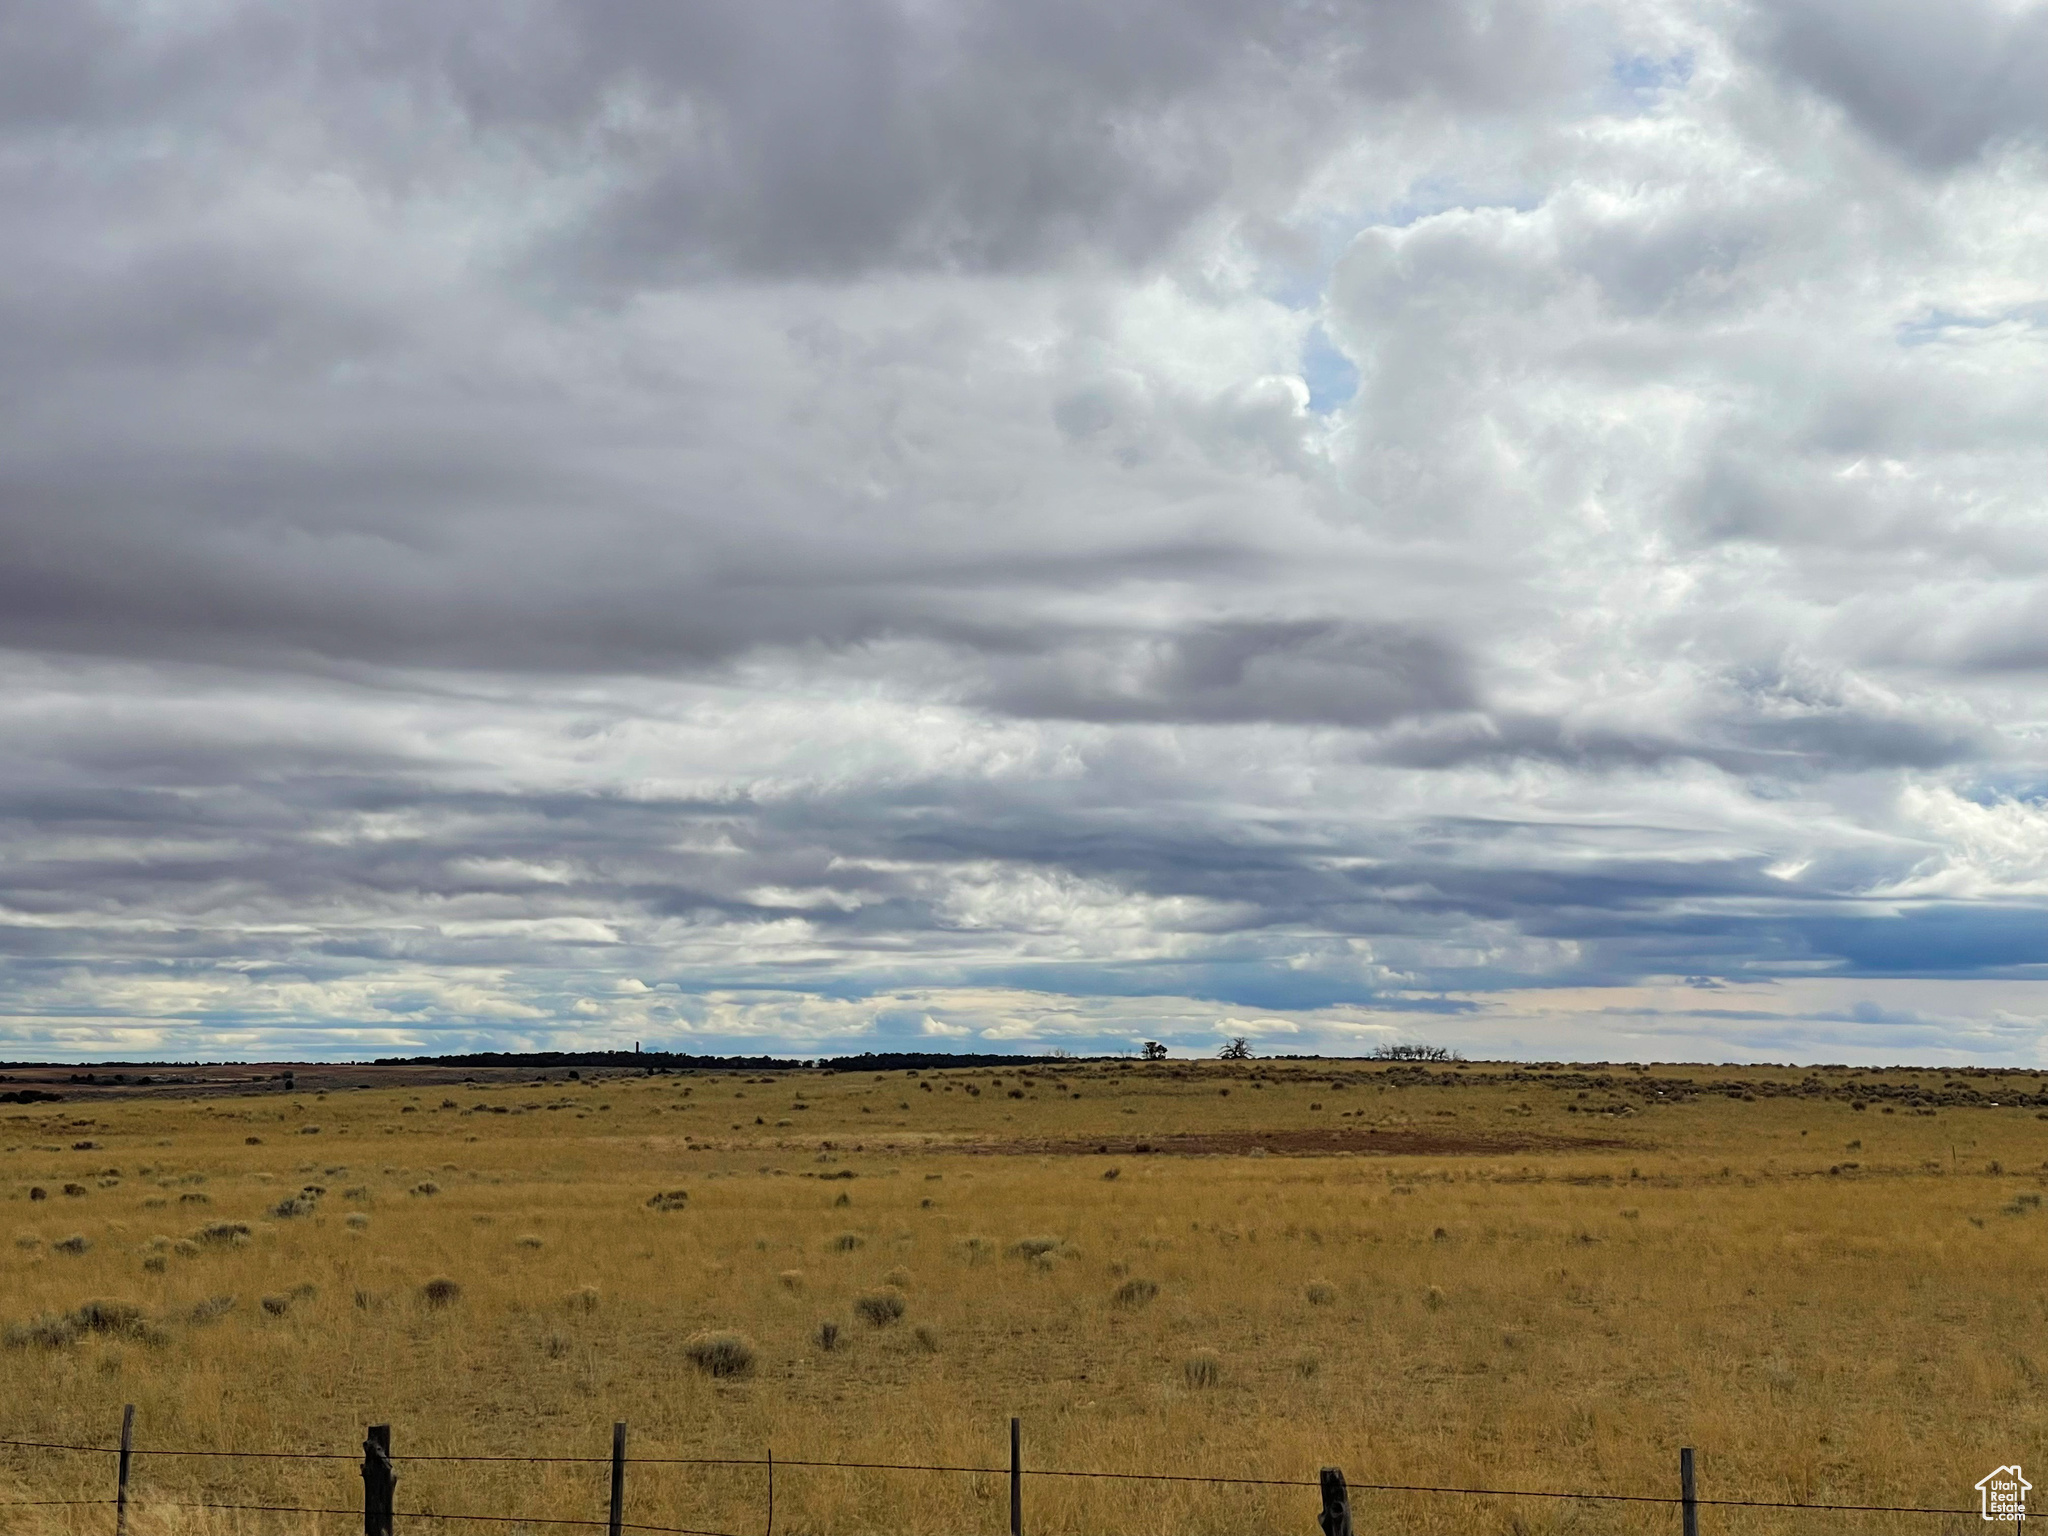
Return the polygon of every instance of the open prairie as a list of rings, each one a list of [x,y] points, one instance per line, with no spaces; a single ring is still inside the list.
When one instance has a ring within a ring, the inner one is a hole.
[[[1010,1415],[1020,1416],[1026,1467],[1310,1480],[1327,1463],[1366,1483],[1673,1495],[1678,1446],[1698,1446],[1703,1497],[1973,1509],[1975,1480],[2005,1462],[2037,1460],[2048,1420],[2048,1218],[2042,1213],[2048,1102],[2034,1073],[1273,1062],[1078,1062],[1013,1071],[529,1076],[347,1089],[251,1082],[231,1096],[40,1102],[2,1109],[0,1438],[105,1447],[132,1401],[139,1449],[333,1451],[335,1461],[140,1456],[135,1474],[136,1532],[360,1530],[360,1516],[193,1510],[192,1503],[358,1508],[362,1426],[388,1421],[398,1455],[608,1457],[612,1421],[627,1420],[633,1457],[775,1459],[775,1531],[959,1536],[1008,1528],[1003,1475],[800,1468],[798,1460],[1005,1466]],[[1027,1532],[1314,1532],[1315,1489],[1028,1477]],[[584,1462],[400,1462],[399,1510],[601,1519],[608,1469]],[[1365,1492],[1356,1501],[1363,1533],[1677,1531],[1677,1511],[1659,1506]],[[769,1528],[763,1466],[634,1465],[627,1520],[748,1536]],[[111,1457],[0,1448],[0,1502],[109,1496]],[[1977,1517],[1708,1509],[1707,1532],[1965,1531]],[[12,1508],[8,1531],[111,1531],[108,1507]],[[400,1520],[401,1529],[514,1529]]]

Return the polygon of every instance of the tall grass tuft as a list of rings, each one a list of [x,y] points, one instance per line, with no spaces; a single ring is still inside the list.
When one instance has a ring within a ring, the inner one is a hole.
[[[857,1297],[853,1305],[857,1315],[874,1327],[885,1327],[901,1319],[906,1312],[906,1300],[900,1292],[892,1289],[865,1292]]]
[[[699,1370],[716,1378],[743,1377],[753,1374],[756,1362],[755,1348],[743,1334],[727,1331],[706,1331],[693,1336],[685,1345],[685,1355]]]
[[[1127,1310],[1141,1308],[1155,1299],[1159,1291],[1158,1283],[1147,1278],[1138,1277],[1127,1280],[1117,1288],[1112,1297],[1113,1306]]]

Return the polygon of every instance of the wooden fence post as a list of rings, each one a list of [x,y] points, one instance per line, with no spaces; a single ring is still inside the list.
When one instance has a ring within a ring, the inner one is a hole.
[[[1320,1483],[1323,1506],[1317,1521],[1324,1536],[1353,1536],[1352,1515],[1345,1476],[1339,1468],[1323,1467],[1320,1471]]]
[[[126,1536],[128,1513],[129,1485],[135,1405],[129,1404],[124,1406],[120,1443],[117,1480],[117,1536]]]
[[[1689,1446],[1680,1450],[1681,1499],[1683,1536],[1699,1536],[1694,1449]]]
[[[626,1422],[616,1422],[613,1428],[611,1485],[609,1515],[609,1536],[621,1536],[622,1526],[625,1467]]]
[[[1021,1536],[1022,1528],[1021,1512],[1022,1506],[1020,1418],[1013,1416],[1010,1422],[1010,1442],[1011,1464],[1010,1487],[1010,1536]]]
[[[363,1447],[364,1459],[362,1470],[364,1485],[364,1536],[392,1536],[396,1474],[390,1457],[391,1431],[390,1425],[373,1425],[368,1427]]]

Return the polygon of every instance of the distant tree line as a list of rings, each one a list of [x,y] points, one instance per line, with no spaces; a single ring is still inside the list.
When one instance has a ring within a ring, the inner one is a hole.
[[[700,1070],[753,1071],[819,1070],[833,1072],[927,1070],[946,1068],[1035,1066],[1075,1060],[1065,1053],[1043,1055],[937,1052],[872,1052],[813,1061],[765,1056],[713,1056],[654,1050],[595,1050],[589,1051],[481,1052],[376,1059],[372,1065],[507,1068],[621,1068],[660,1071]]]

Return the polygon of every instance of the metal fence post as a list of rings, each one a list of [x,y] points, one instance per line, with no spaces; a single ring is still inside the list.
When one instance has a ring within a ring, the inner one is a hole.
[[[625,1465],[626,1422],[616,1422],[613,1428],[611,1485],[609,1515],[609,1536],[621,1536],[622,1526]]]
[[[120,1443],[117,1480],[117,1536],[127,1536],[129,1486],[135,1405],[129,1404],[124,1406]]]
[[[1681,1499],[1683,1536],[1699,1536],[1694,1448],[1685,1447],[1680,1452]]]
[[[394,1489],[396,1478],[390,1455],[391,1427],[387,1425],[369,1425],[363,1447],[364,1453],[362,1472],[364,1483],[364,1536],[392,1536]]]
[[[1021,1453],[1020,1419],[1013,1416],[1010,1422],[1010,1442],[1011,1464],[1010,1487],[1010,1536],[1022,1536]]]
[[[1353,1536],[1352,1515],[1345,1476],[1339,1468],[1323,1467],[1320,1471],[1320,1484],[1323,1507],[1317,1521],[1324,1536]]]

